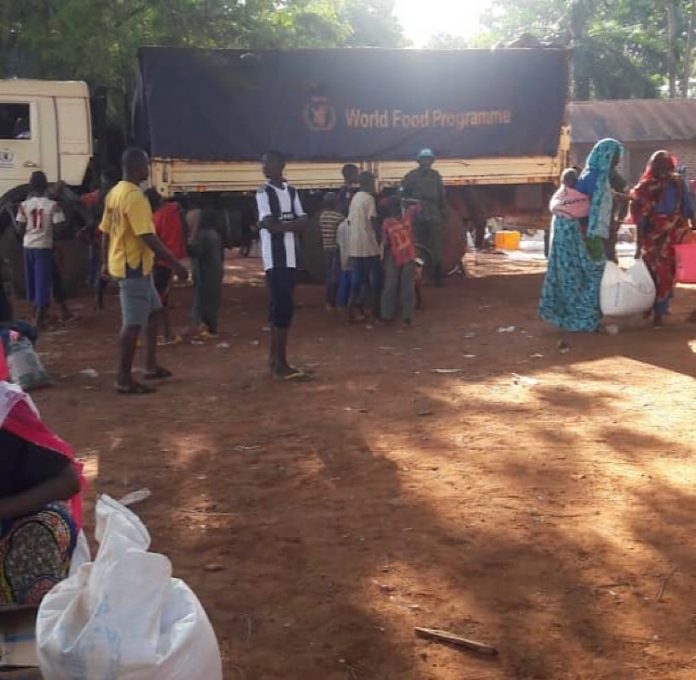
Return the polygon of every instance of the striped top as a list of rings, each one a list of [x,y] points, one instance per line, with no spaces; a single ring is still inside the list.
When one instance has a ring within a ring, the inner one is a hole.
[[[322,239],[324,249],[332,249],[336,247],[336,235],[339,224],[346,218],[344,214],[331,210],[324,210],[319,217],[319,223]]]

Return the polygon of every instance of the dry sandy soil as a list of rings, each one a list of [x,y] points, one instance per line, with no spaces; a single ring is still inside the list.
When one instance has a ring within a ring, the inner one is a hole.
[[[136,508],[153,534],[153,549],[171,557],[175,574],[190,583],[207,609],[220,641],[226,680],[450,680],[514,678],[696,678],[696,520],[694,424],[694,328],[683,321],[696,302],[694,291],[681,290],[667,328],[619,334],[567,336],[568,352],[559,351],[559,335],[535,318],[542,266],[491,256],[481,261],[469,279],[450,279],[445,290],[425,289],[426,306],[413,330],[345,325],[324,312],[320,286],[301,286],[296,296],[302,304],[290,343],[294,362],[317,371],[314,382],[280,385],[266,377],[265,293],[255,260],[229,260],[220,340],[162,350],[162,360],[177,376],[151,396],[123,397],[112,392],[118,301],[109,294],[106,313],[93,314],[86,299],[76,301],[83,320],[41,340],[40,349],[57,385],[34,395],[48,423],[75,446],[90,474],[87,517],[99,492],[116,496],[148,486],[153,496]],[[498,647],[499,657],[491,659],[415,638],[414,626],[440,627]],[[175,290],[175,321],[184,324],[191,290]],[[100,372],[96,379],[78,373],[88,367]]]

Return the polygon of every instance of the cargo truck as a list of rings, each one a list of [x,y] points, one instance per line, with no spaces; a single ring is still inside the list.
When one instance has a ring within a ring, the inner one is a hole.
[[[253,219],[254,193],[263,180],[258,159],[268,148],[281,149],[290,159],[286,173],[312,211],[321,192],[341,186],[341,166],[349,161],[375,173],[380,190],[396,187],[415,164],[416,152],[425,146],[436,151],[436,167],[444,179],[450,208],[445,233],[445,265],[458,263],[465,245],[465,227],[482,226],[493,217],[508,228],[546,227],[548,198],[567,159],[569,132],[564,120],[568,83],[568,51],[551,48],[480,50],[317,49],[305,50],[218,50],[148,47],[139,50],[133,121],[133,140],[151,153],[151,182],[163,195],[196,194],[205,203],[217,208],[232,245],[239,243],[245,226]],[[9,224],[17,202],[24,196],[30,170],[42,168],[51,182],[62,180],[73,186],[82,185],[93,149],[89,96],[86,84],[43,81],[0,80],[0,228]],[[304,267],[313,275],[322,276],[320,236],[316,227],[303,240]]]

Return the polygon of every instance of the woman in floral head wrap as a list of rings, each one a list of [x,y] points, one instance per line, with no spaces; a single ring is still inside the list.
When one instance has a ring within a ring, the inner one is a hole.
[[[691,229],[690,220],[693,216],[693,209],[689,192],[682,177],[677,170],[677,159],[668,152],[662,150],[653,154],[639,183],[632,189],[630,211],[637,229],[643,258],[655,281],[657,294],[653,317],[655,325],[661,325],[664,317],[668,310],[675,284],[676,262],[675,246],[683,241]]]

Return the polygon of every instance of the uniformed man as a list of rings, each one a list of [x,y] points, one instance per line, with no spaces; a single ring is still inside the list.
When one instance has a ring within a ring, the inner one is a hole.
[[[436,286],[441,286],[443,273],[442,260],[442,247],[443,229],[447,214],[447,206],[444,185],[440,174],[432,167],[435,161],[435,156],[431,149],[423,149],[417,154],[418,167],[407,174],[404,178],[402,184],[403,197],[418,200],[421,204],[422,210],[415,223],[416,241],[429,250],[432,260],[432,266],[431,275]]]

